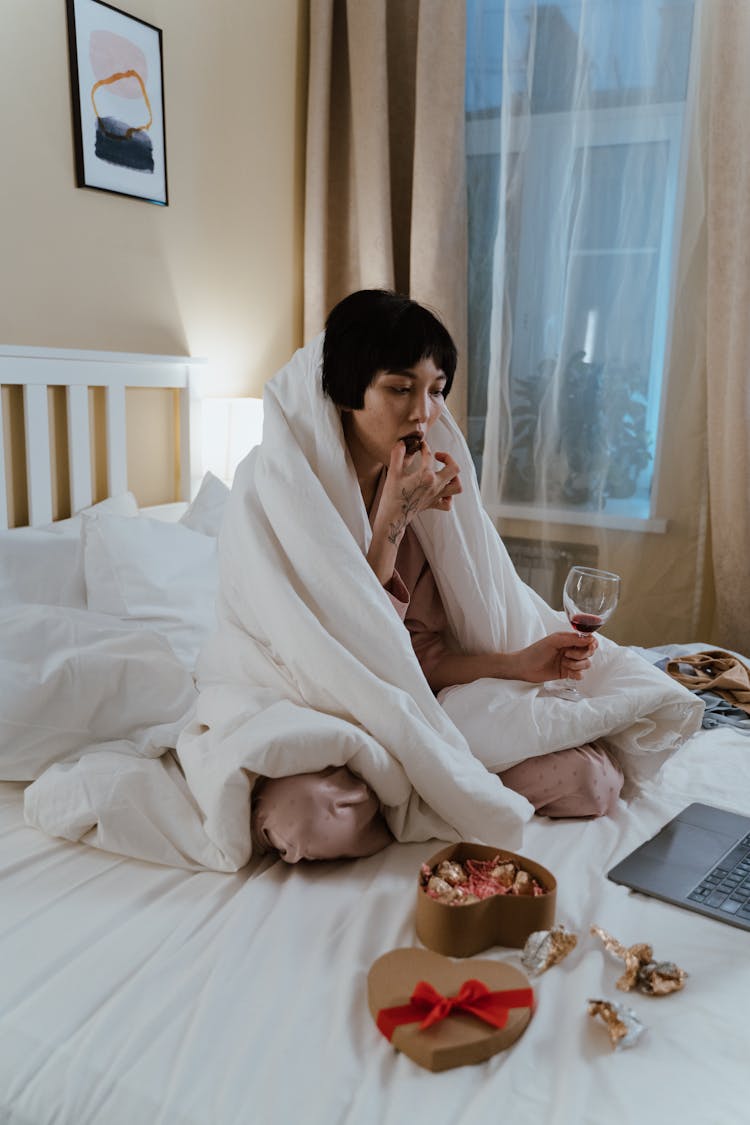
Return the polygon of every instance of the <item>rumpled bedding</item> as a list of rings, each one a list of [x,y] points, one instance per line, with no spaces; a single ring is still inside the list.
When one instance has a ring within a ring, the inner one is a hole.
[[[511,681],[483,680],[433,696],[411,648],[409,636],[365,558],[371,531],[336,409],[320,390],[321,337],[297,353],[265,388],[264,440],[239,467],[220,537],[220,586],[217,630],[202,652],[197,668],[198,698],[174,747],[149,760],[105,751],[48,769],[26,793],[26,818],[47,832],[162,863],[230,870],[241,868],[251,856],[250,803],[254,780],[347,765],[377,792],[393,834],[401,841],[475,839],[520,848],[524,824],[534,812],[525,798],[505,788],[493,772],[521,759],[576,745],[606,735],[633,788],[650,776],[700,726],[703,706],[694,696],[632,652],[604,639],[584,680],[585,701],[575,705],[547,694],[540,686]],[[464,489],[451,514],[423,512],[413,524],[436,578],[455,640],[466,652],[515,651],[568,624],[521,582],[482,507],[466,443],[447,411],[430,432],[431,448],[449,452],[459,464]]]

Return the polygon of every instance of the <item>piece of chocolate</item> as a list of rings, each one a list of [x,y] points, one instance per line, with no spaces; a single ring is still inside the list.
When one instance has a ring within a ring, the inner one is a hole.
[[[627,1048],[635,1044],[645,1028],[634,1011],[620,1004],[602,999],[589,999],[588,1004],[588,1013],[593,1017],[600,1017],[606,1026],[612,1045],[615,1049]]]
[[[399,439],[404,443],[406,450],[406,454],[410,456],[421,450],[423,443],[421,438],[413,434]]]
[[[577,935],[566,930],[561,924],[546,931],[536,931],[529,935],[522,952],[521,959],[523,966],[527,972],[538,974],[564,959],[577,944]]]

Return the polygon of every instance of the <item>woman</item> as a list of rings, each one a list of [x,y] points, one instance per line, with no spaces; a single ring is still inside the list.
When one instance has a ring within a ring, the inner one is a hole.
[[[430,448],[429,434],[443,412],[456,367],[456,348],[448,332],[432,313],[406,297],[380,290],[365,290],[350,295],[335,307],[327,320],[322,355],[322,390],[339,410],[347,454],[353,468],[372,531],[365,557],[410,635],[414,652],[433,693],[485,680],[512,680],[534,685],[558,678],[580,679],[590,666],[598,640],[566,631],[552,632],[516,651],[465,652],[456,647],[435,578],[412,525],[421,512],[436,511],[450,522],[454,503],[461,504],[462,483],[459,465],[449,452]],[[256,785],[251,816],[255,845],[278,852],[286,860],[370,855],[392,840],[375,792],[345,765],[295,775],[261,779]],[[539,813],[553,817],[584,817],[605,815],[616,801],[623,783],[623,773],[601,741],[523,759],[500,773],[503,785],[525,796]]]

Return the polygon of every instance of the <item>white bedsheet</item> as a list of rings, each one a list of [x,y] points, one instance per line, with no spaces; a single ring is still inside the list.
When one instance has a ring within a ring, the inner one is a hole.
[[[237,874],[181,871],[118,857],[76,844],[50,840],[23,824],[21,784],[0,785],[0,1121],[7,1125],[267,1125],[488,1125],[664,1125],[739,1125],[749,1119],[750,1069],[747,1063],[748,933],[629,892],[605,880],[603,873],[692,799],[698,799],[750,814],[750,740],[725,730],[700,733],[669,760],[659,786],[647,782],[640,796],[610,819],[558,823],[536,819],[526,829],[523,852],[553,870],[558,880],[558,918],[580,934],[580,945],[565,962],[535,980],[539,1007],[525,1035],[512,1049],[481,1065],[432,1075],[395,1052],[376,1030],[367,1010],[365,984],[370,963],[393,947],[418,945],[414,931],[415,882],[419,865],[439,844],[398,844],[366,860],[294,867],[259,858]],[[625,942],[650,941],[660,959],[673,959],[691,973],[684,992],[662,999],[618,992],[614,986],[622,965],[586,933],[594,921]],[[597,996],[627,1000],[650,1029],[630,1051],[612,1052],[605,1031],[586,1014],[586,999]],[[519,952],[496,948],[485,955],[519,964]]]

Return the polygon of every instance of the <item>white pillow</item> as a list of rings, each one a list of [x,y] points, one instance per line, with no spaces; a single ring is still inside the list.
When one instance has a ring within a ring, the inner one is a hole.
[[[217,540],[182,526],[149,519],[132,520],[111,516],[88,515],[84,520],[84,564],[88,606],[91,611],[109,614],[164,635],[181,661],[192,670],[204,640],[216,624],[215,603],[218,586]]]
[[[23,528],[0,532],[0,606],[18,605],[23,603],[57,605],[85,608],[86,600],[81,540],[82,512],[76,516],[39,528]],[[117,497],[107,499],[85,510],[129,517],[138,515],[138,506],[133,494],[128,492]]]
[[[125,517],[136,517],[139,513],[138,503],[133,493],[128,491],[113,497],[110,497],[80,511],[70,518],[54,522],[43,527],[41,530],[58,533],[73,533],[80,536],[82,525],[82,516],[92,514],[104,514]]]
[[[174,523],[180,521],[185,514],[188,508],[187,502],[183,501],[177,501],[144,507],[139,510],[139,516]]]
[[[205,535],[218,536],[224,512],[230,491],[226,484],[208,470],[204,476],[197,494],[180,520],[182,524]]]
[[[0,609],[0,780],[25,781],[35,779],[54,762],[73,760],[105,743],[111,749],[157,757],[166,746],[173,746],[197,696],[190,673],[178,662],[164,638],[119,624],[110,617],[67,607],[28,605]]]

